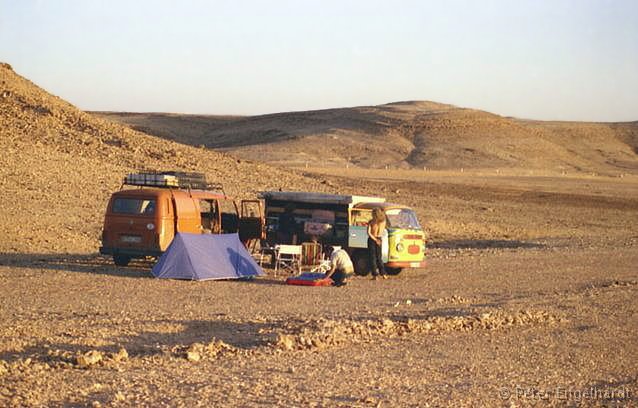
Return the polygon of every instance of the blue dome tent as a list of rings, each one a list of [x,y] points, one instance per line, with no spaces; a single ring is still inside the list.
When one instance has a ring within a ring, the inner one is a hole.
[[[238,234],[203,234],[177,233],[170,245],[152,269],[152,274],[157,278],[196,280],[237,279],[258,276],[264,273],[238,238]]]

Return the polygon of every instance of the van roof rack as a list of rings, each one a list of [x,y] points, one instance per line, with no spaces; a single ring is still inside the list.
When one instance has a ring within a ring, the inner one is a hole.
[[[207,183],[207,187],[206,190],[215,190],[219,191],[224,195],[226,195],[222,184],[220,183]]]
[[[131,173],[126,176],[123,181],[123,185],[131,185],[143,187],[172,188],[212,190],[216,190],[220,191],[225,195],[223,187],[221,183],[209,183],[206,178],[205,174],[194,172],[160,171],[149,170],[136,173]]]

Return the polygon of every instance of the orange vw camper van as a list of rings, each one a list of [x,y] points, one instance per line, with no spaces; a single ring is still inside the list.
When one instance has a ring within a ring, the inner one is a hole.
[[[137,186],[132,189],[122,189],[111,196],[106,211],[100,253],[113,256],[116,265],[125,266],[134,258],[143,258],[149,256],[159,256],[167,249],[176,233],[180,232],[195,233],[239,233],[243,242],[261,238],[264,221],[263,213],[260,202],[256,200],[242,200],[239,206],[222,192],[212,190],[213,186],[205,182],[203,175],[196,173],[163,172],[155,173],[130,174],[124,180],[123,185]]]

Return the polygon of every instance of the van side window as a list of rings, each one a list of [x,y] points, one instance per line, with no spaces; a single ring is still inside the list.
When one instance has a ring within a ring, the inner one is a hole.
[[[372,212],[369,210],[351,210],[351,225],[356,226],[367,226],[372,218]]]
[[[210,213],[211,208],[211,204],[209,201],[203,200],[199,200],[200,212],[203,213]]]
[[[203,232],[208,233],[219,233],[219,229],[217,223],[216,204],[214,200],[203,200],[203,199],[198,202],[200,210],[201,223]]]

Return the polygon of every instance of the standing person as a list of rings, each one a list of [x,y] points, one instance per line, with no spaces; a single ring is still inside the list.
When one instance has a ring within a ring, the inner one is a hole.
[[[354,266],[347,252],[343,249],[338,249],[335,251],[333,247],[326,248],[326,253],[330,256],[331,268],[324,276],[329,277],[333,280],[335,286],[342,286],[346,285],[346,278],[354,273]]]
[[[367,232],[368,236],[367,247],[368,245],[369,259],[370,267],[373,275],[372,279],[376,280],[379,274],[383,279],[387,279],[386,273],[382,257],[382,243],[381,239],[386,227],[386,217],[384,211],[380,208],[373,208],[372,215],[372,219],[368,224]]]
[[[290,203],[285,206],[284,212],[279,216],[278,225],[277,237],[278,243],[295,245],[297,238],[296,232],[297,226],[294,214],[295,208],[293,204]]]

